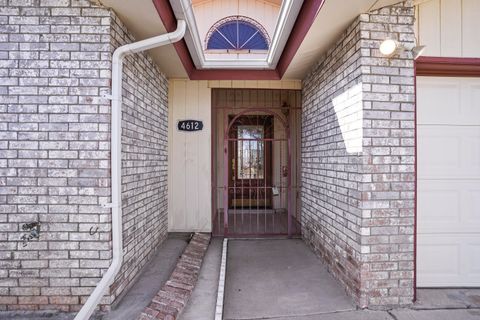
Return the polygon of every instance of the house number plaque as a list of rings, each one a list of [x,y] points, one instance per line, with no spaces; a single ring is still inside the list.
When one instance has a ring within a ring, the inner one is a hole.
[[[203,130],[203,122],[199,120],[180,120],[179,122],[178,120],[177,129],[180,131],[186,131],[188,132],[199,131]]]

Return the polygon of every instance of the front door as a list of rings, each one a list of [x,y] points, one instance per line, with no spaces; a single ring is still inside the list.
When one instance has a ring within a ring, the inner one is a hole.
[[[229,131],[229,187],[228,204],[230,209],[267,209],[272,208],[272,150],[273,128],[273,117],[264,115],[245,115],[236,118]],[[230,121],[234,120],[234,116],[230,116]]]

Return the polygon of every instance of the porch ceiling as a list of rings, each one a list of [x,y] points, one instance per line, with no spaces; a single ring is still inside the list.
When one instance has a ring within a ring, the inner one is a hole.
[[[155,8],[152,0],[136,0],[132,1],[106,0],[91,0],[91,2],[99,2],[105,6],[113,9],[132,34],[133,34],[136,40],[141,40],[167,32]],[[187,74],[176,51],[172,45],[167,45],[162,47],[150,50],[149,52],[154,60],[162,71],[166,74],[168,78],[186,78]]]
[[[338,37],[359,14],[397,3],[402,2],[398,0],[325,0],[325,1],[314,22],[291,62],[284,75],[285,79],[303,79],[313,65],[315,65],[322,55],[327,50],[333,45]]]
[[[324,4],[286,71],[283,79],[303,79],[311,66],[315,64],[326,50],[333,44],[335,40],[358,15],[364,12],[400,2],[399,0],[325,0]],[[113,9],[137,40],[140,40],[167,32],[156,10],[152,0],[119,1],[115,0],[92,0],[92,2],[100,2],[105,6]],[[186,78],[187,74],[173,46],[170,45],[150,50],[152,57],[162,71],[170,78]]]

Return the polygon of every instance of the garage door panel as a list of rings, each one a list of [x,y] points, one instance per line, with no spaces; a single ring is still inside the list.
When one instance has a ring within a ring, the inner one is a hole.
[[[475,223],[479,226],[478,230],[480,230],[480,180],[478,181],[473,181],[473,185],[474,184],[470,190],[468,190],[465,196],[466,209],[465,214],[466,219],[468,219],[469,223]]]
[[[417,105],[423,107],[417,109],[417,125],[430,124],[447,124],[470,125],[480,125],[480,110],[475,102],[480,98],[480,80],[469,78],[459,78],[417,77],[417,88],[422,89],[417,91]]]
[[[480,245],[479,243],[474,241],[474,242],[469,245],[467,249],[467,253],[470,261],[471,262],[467,264],[468,268],[467,272],[474,274],[480,275]]]
[[[479,109],[478,104],[480,97],[480,79],[462,78],[459,80],[461,84],[461,89],[460,108],[459,106],[462,121],[458,124],[465,125],[480,125],[480,107]],[[448,123],[452,123],[451,119]]]
[[[419,219],[418,224],[419,230],[425,226],[433,224],[439,225],[445,223],[450,225],[444,226],[448,229],[452,227],[451,223],[461,223],[466,230],[472,229],[474,231],[480,230],[480,180],[419,180],[417,185],[418,189],[418,211],[423,213]]]
[[[480,127],[472,126],[419,126],[417,130],[418,134],[418,175],[419,179],[450,179],[455,178],[476,179],[480,179]]]
[[[473,185],[470,190],[467,191],[465,201],[466,205],[465,218],[468,222],[473,224],[478,225],[477,233],[480,229],[480,181],[473,181]]]
[[[420,196],[418,198],[418,210],[423,213],[418,222],[418,227],[419,233],[427,229],[423,228],[438,228],[438,226],[445,225],[448,230],[448,224],[457,224],[461,222],[458,212],[462,210],[461,192],[446,182],[442,181],[418,181],[418,188]]]
[[[460,97],[460,86],[458,82],[452,81],[448,81],[426,78],[419,78],[417,81],[417,86],[421,86],[422,90],[417,92],[417,104],[424,106],[420,109],[418,109],[417,122],[419,125],[424,124],[442,124],[449,120],[449,116],[455,118],[461,117],[460,110],[460,106],[455,110],[451,110],[451,105],[459,105]],[[435,103],[431,103],[431,101],[435,101]],[[431,114],[435,112],[435,116]]]
[[[480,229],[480,180],[418,180],[418,197],[417,202],[419,214],[417,218],[417,230],[418,234],[432,233],[478,233]]]
[[[465,114],[474,116],[477,121],[480,117],[479,116],[480,109],[478,104],[480,100],[480,79],[473,80],[471,79],[461,79],[464,85],[462,89],[463,95],[462,104]]]
[[[417,260],[417,285],[420,287],[438,287],[461,286],[469,287],[474,286],[480,286],[479,256],[475,254],[480,252],[480,236],[476,235],[436,235],[423,235],[417,245],[417,254],[423,258]]]
[[[418,149],[419,171],[421,174],[418,178],[438,177],[438,174],[442,174],[446,176],[456,176],[458,173],[452,171],[458,171],[461,165],[461,156],[462,138],[460,132],[457,130],[447,130],[451,132],[441,132],[435,127],[422,127],[418,129]]]
[[[427,241],[418,244],[418,253],[426,258],[419,261],[418,268],[419,271],[426,271],[437,276],[446,276],[459,273],[460,271],[458,260],[459,260],[461,246],[450,243],[441,241],[439,242],[434,240],[430,243]],[[440,261],[443,263],[438,263]]]

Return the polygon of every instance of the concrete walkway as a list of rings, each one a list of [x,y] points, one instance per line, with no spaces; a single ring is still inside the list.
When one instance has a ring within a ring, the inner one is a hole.
[[[291,318],[295,316],[316,314],[352,310],[356,307],[337,282],[328,272],[325,267],[309,248],[300,239],[280,240],[229,240],[228,251],[224,308],[224,319],[250,319],[284,317]]]
[[[391,311],[379,311],[363,310],[327,313],[305,316],[293,316],[269,318],[263,318],[261,319],[276,320],[480,320],[480,314],[479,310],[465,310],[467,309],[453,310],[446,309],[438,310],[428,310],[422,311],[407,309],[398,309]]]
[[[223,239],[218,238],[214,238],[211,242],[204,258],[197,283],[194,289],[187,305],[178,318],[180,320],[213,320],[215,316],[215,311],[217,295],[218,283],[220,269],[222,250],[222,245]]]
[[[188,243],[188,236],[184,235],[180,235],[170,234],[166,241],[161,244],[154,257],[146,266],[133,286],[112,310],[101,319],[104,320],[129,320],[136,319],[150,302],[170,276],[178,260]]]
[[[417,290],[417,302],[411,308],[419,310],[434,309],[464,309],[469,308],[471,309],[480,308],[480,289],[471,289],[460,288],[456,289],[421,289]]]
[[[413,307],[384,311],[358,310],[339,284],[327,271],[321,260],[317,258],[301,240],[230,240],[228,247],[227,270],[224,307],[224,320],[257,320],[261,319],[280,320],[473,320],[480,320],[480,289],[474,289],[418,290],[418,301]],[[199,303],[202,299],[198,299],[192,303]],[[208,319],[191,317],[187,319]]]
[[[417,291],[418,301],[409,308],[396,309],[385,311],[357,310],[353,303],[338,283],[327,271],[321,260],[316,257],[302,241],[298,240],[229,240],[226,285],[225,289],[224,320],[257,320],[261,319],[280,320],[480,320],[480,289],[421,289]],[[92,318],[92,320],[127,320],[135,319],[169,277],[178,259],[187,244],[187,237],[171,236],[161,245],[152,261],[148,264],[135,284],[121,300],[118,306],[109,314]],[[178,320],[214,320],[217,289],[222,247],[222,239],[217,238],[212,240],[204,259],[197,284],[187,305]],[[0,312],[0,319],[71,320],[75,315],[44,311],[42,312]]]

